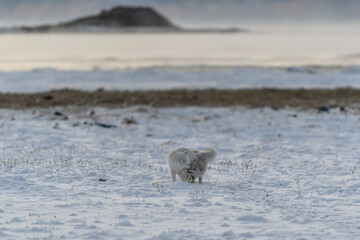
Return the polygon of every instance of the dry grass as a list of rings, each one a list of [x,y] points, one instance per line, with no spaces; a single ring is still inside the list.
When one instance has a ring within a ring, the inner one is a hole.
[[[150,105],[154,107],[202,106],[209,107],[233,106],[238,105],[253,107],[270,107],[276,109],[278,108],[291,107],[307,109],[327,105],[334,107],[348,106],[349,104],[360,103],[360,90],[345,88],[344,89],[322,90],[317,89],[307,90],[301,89],[297,90],[279,89],[258,89],[224,90],[209,89],[201,90],[187,90],[147,91],[106,91],[100,90],[92,92],[88,92],[65,89],[41,93],[28,94],[10,93],[0,93],[0,108],[12,108],[19,109],[31,107],[46,107],[75,105],[80,106],[127,107],[137,105]]]

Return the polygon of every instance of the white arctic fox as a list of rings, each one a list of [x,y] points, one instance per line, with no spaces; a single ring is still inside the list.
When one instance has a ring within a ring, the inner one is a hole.
[[[212,162],[216,156],[216,151],[211,148],[207,148],[202,151],[192,150],[183,147],[181,148],[177,148],[171,151],[168,156],[168,162],[170,170],[172,181],[175,182],[177,173],[182,181],[194,182],[196,177],[199,178],[199,182],[202,182],[202,176],[205,174],[208,167],[208,164]]]

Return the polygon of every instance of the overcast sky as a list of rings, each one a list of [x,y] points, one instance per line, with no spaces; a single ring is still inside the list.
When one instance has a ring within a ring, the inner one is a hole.
[[[97,13],[105,8],[110,8],[117,5],[138,5],[153,6],[170,19],[175,24],[188,26],[193,24],[202,25],[212,25],[217,24],[238,25],[251,22],[257,23],[264,22],[288,22],[309,21],[316,22],[333,21],[337,22],[346,21],[359,21],[360,17],[360,0],[0,0],[0,25],[21,25],[25,24],[30,25],[50,22],[52,23],[67,20],[81,16]]]

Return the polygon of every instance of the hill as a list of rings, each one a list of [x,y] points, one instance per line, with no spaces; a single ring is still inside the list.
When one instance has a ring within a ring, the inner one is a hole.
[[[150,7],[116,7],[109,10],[104,10],[97,15],[84,17],[70,21],[61,23],[54,25],[45,25],[32,27],[24,26],[20,28],[22,31],[31,32],[41,32],[62,31],[97,30],[120,30],[144,28],[171,30],[179,29],[162,15]]]

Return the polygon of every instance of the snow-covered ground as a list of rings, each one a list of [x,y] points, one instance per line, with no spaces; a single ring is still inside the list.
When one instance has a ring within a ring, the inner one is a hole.
[[[176,88],[196,89],[213,88],[221,89],[250,88],[261,88],[265,87],[272,88],[324,88],[328,89],[342,87],[347,87],[360,88],[360,67],[336,68],[297,67],[281,68],[261,68],[239,67],[204,67],[195,66],[191,67],[178,67],[148,68],[129,70],[99,70],[85,71],[73,70],[39,69],[31,71],[11,72],[0,72],[0,92],[22,92],[26,93],[47,91],[55,89],[67,88],[92,91],[101,88],[108,90],[139,90],[160,89],[162,90]]]
[[[155,109],[144,107],[136,107],[124,109],[82,109],[72,108],[56,109],[0,110],[0,182],[0,239],[7,239],[339,239],[360,239],[360,169],[359,144],[360,116],[358,111],[341,112],[334,109],[329,113],[323,114],[310,110],[305,112],[288,109],[277,111],[268,109],[224,108],[183,108]],[[217,149],[218,155],[204,179],[204,184],[171,183],[165,156],[173,147],[184,146],[199,149],[210,145]],[[105,128],[94,123],[116,125],[111,128]],[[60,111],[64,115],[56,116],[54,111]]]

